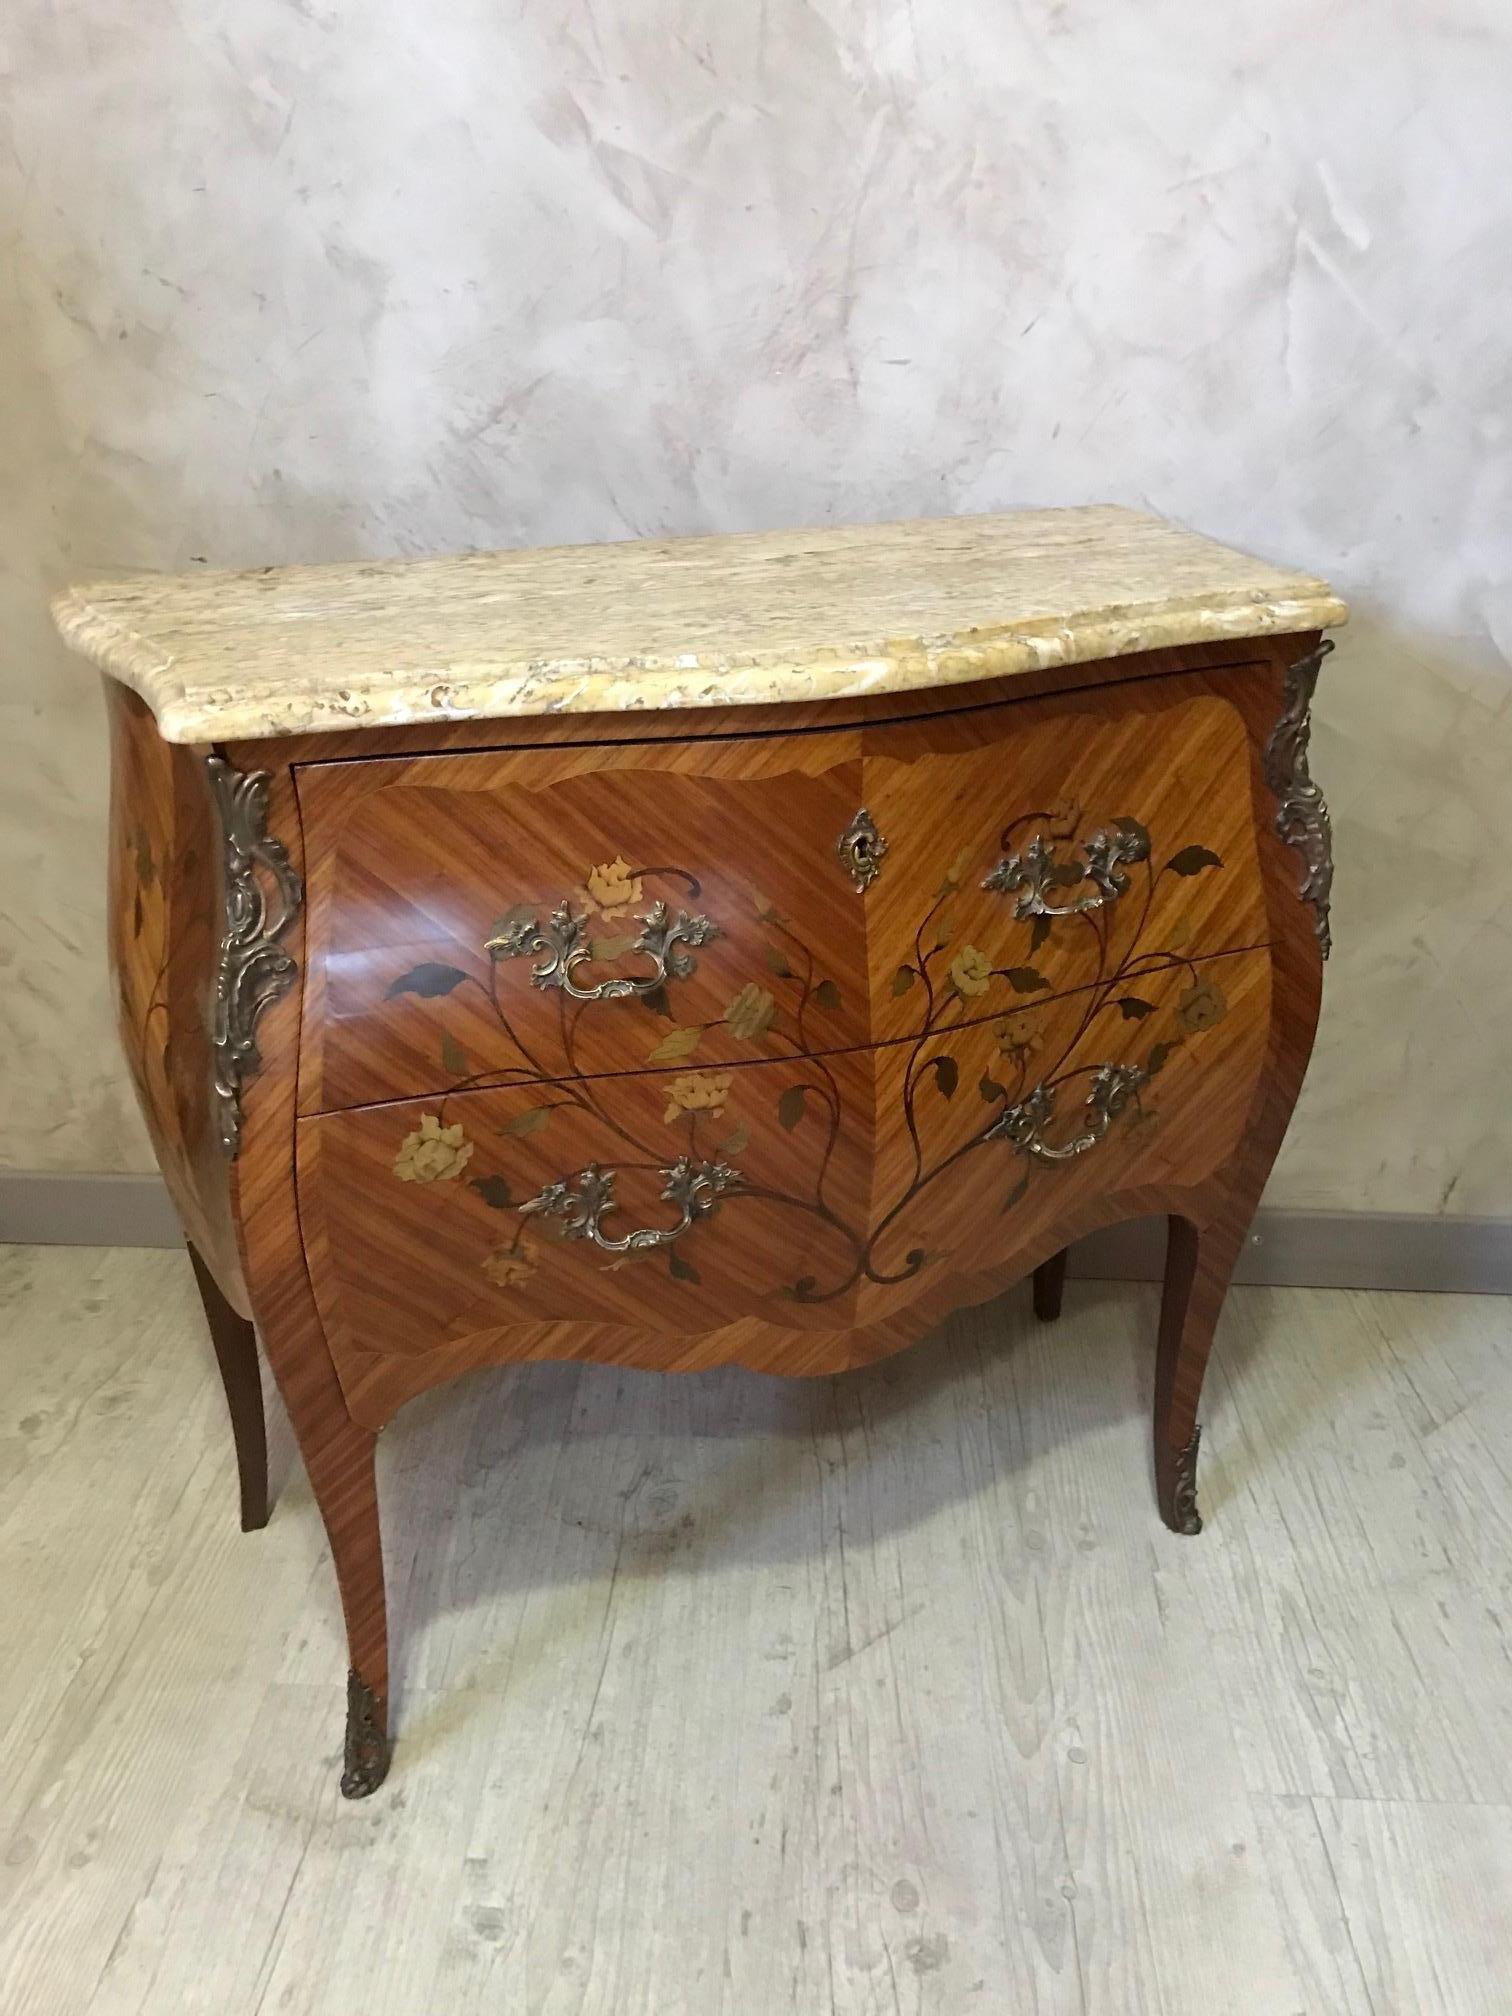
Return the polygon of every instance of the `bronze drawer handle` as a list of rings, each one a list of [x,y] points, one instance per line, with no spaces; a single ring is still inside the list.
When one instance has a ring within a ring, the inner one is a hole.
[[[860,808],[837,840],[837,854],[858,891],[863,893],[880,872],[882,861],[888,851],[888,843],[882,836],[868,810]]]
[[[1068,1161],[1088,1151],[1106,1136],[1111,1124],[1146,1081],[1148,1074],[1142,1067],[1110,1064],[1096,1069],[1084,1107],[1085,1131],[1058,1145],[1051,1146],[1043,1137],[1054,1115],[1054,1088],[1041,1084],[1022,1101],[1004,1110],[981,1138],[1007,1140],[1021,1152],[1046,1161]]]
[[[484,949],[494,958],[541,955],[532,973],[533,984],[541,988],[561,987],[571,999],[585,1002],[651,995],[670,978],[686,979],[697,966],[687,947],[703,946],[719,936],[719,927],[710,919],[681,910],[670,914],[665,903],[658,900],[640,921],[642,928],[632,949],[653,959],[653,970],[643,977],[615,977],[588,988],[578,987],[573,978],[574,970],[593,959],[592,944],[585,939],[586,915],[575,914],[564,899],[543,926],[533,917],[511,918],[486,941]]]
[[[605,1236],[601,1221],[618,1207],[615,1196],[616,1172],[591,1163],[572,1180],[549,1183],[535,1196],[518,1207],[522,1214],[547,1213],[563,1218],[562,1239],[588,1238],[605,1252],[622,1253],[665,1247],[684,1235],[696,1221],[712,1210],[720,1195],[740,1178],[737,1171],[725,1162],[693,1162],[685,1156],[660,1172],[665,1180],[662,1199],[678,1206],[682,1215],[675,1225],[664,1228],[639,1228],[617,1239]]]
[[[1090,835],[1081,845],[1082,861],[1059,862],[1054,844],[1037,834],[1021,852],[1004,857],[983,882],[984,889],[1005,895],[1016,894],[1014,914],[1019,920],[1039,916],[1050,918],[1080,915],[1110,904],[1129,889],[1126,866],[1149,858],[1150,836],[1138,822],[1122,818]],[[1093,885],[1065,904],[1052,903],[1046,891],[1059,888],[1070,889],[1088,883]]]

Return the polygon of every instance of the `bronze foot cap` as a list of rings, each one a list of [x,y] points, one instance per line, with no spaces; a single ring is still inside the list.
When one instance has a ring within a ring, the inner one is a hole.
[[[1196,1468],[1201,1431],[1199,1425],[1184,1448],[1157,1447],[1157,1483],[1159,1507],[1163,1521],[1172,1531],[1185,1536],[1196,1536],[1202,1531],[1203,1523],[1196,1501]]]
[[[344,1798],[355,1799],[369,1796],[382,1785],[389,1769],[390,1747],[386,1729],[387,1706],[353,1669],[347,1681],[347,1716],[343,1770],[340,1789]]]

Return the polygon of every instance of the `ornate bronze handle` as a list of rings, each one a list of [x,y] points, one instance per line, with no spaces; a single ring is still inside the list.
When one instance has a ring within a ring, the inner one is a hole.
[[[1107,829],[1099,829],[1081,843],[1082,860],[1057,861],[1055,845],[1037,834],[1020,853],[1006,856],[981,884],[985,889],[1006,895],[1017,893],[1013,913],[1018,920],[1039,916],[1051,918],[1083,914],[1113,902],[1130,887],[1126,866],[1149,858],[1150,842],[1148,832],[1133,819],[1118,819]],[[1048,890],[1081,888],[1081,893],[1067,903],[1057,904],[1049,900]]]
[[[1050,1145],[1043,1137],[1054,1116],[1054,1088],[1041,1084],[1022,1101],[1004,1110],[981,1138],[1007,1140],[1020,1152],[1048,1161],[1068,1161],[1088,1151],[1106,1136],[1111,1124],[1147,1080],[1148,1073],[1141,1067],[1109,1064],[1095,1070],[1084,1107],[1085,1131],[1058,1145]]]
[[[587,1238],[608,1253],[625,1253],[667,1246],[687,1232],[696,1221],[711,1210],[721,1194],[739,1179],[738,1172],[726,1163],[693,1162],[685,1156],[660,1172],[666,1182],[661,1197],[678,1206],[682,1215],[675,1225],[664,1228],[639,1228],[617,1239],[604,1236],[602,1220],[617,1207],[615,1195],[616,1173],[591,1163],[572,1180],[552,1183],[518,1207],[522,1214],[548,1213],[564,1219],[561,1236],[565,1239]]]
[[[641,977],[616,977],[587,988],[579,987],[572,978],[576,969],[595,957],[585,934],[588,918],[575,914],[563,900],[544,926],[531,916],[508,918],[484,944],[492,958],[541,955],[532,972],[533,984],[542,988],[561,987],[572,999],[584,1002],[651,995],[669,978],[686,979],[697,967],[688,947],[705,945],[719,936],[719,927],[706,917],[679,910],[673,915],[660,900],[640,920],[642,927],[632,949],[652,959],[653,971]]]
[[[880,872],[881,863],[888,851],[888,843],[881,835],[869,812],[863,808],[858,810],[837,841],[837,852],[856,889],[863,893]]]

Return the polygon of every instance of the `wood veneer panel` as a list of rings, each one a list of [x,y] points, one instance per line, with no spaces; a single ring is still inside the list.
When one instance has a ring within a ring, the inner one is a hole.
[[[456,1087],[631,1071],[664,1062],[739,1063],[796,1050],[816,1055],[903,1037],[937,1015],[970,1020],[1043,990],[1087,984],[1107,965],[1209,956],[1263,940],[1264,920],[1248,793],[1245,721],[1223,694],[1196,675],[1115,688],[1091,698],[1000,706],[872,732],[593,747],[324,766],[298,774],[312,863],[300,1111],[310,1113]],[[502,915],[525,914],[543,924],[565,902],[603,954],[576,975],[579,986],[652,970],[631,943],[655,901],[710,919],[719,933],[654,1001],[621,998],[581,1003],[533,984],[530,958],[492,958],[485,946]],[[997,862],[1039,840],[1075,887],[1050,889],[1047,901],[1101,905],[1076,917],[1021,919],[1022,896],[982,888]],[[858,892],[836,851],[836,841],[863,805],[873,813],[889,850],[878,877]],[[1118,869],[1123,895],[1075,879],[1117,821],[1139,822],[1141,857]]]
[[[1246,723],[1228,696],[1200,677],[867,733],[863,746],[864,798],[889,851],[865,899],[875,1042],[910,1036],[926,1023],[947,1025],[1030,1006],[1042,992],[1092,984],[1118,970],[1129,975],[1124,994],[1139,999],[1142,980],[1176,964],[1260,944],[1267,936],[1249,787]],[[1051,886],[1000,891],[983,885],[1005,859],[1028,872],[1034,848],[1041,848]],[[1102,835],[1137,856],[1111,864],[1112,888],[1087,878]],[[1018,914],[1037,902],[1075,915]]]
[[[376,1434],[349,1414],[311,1291],[295,1184],[294,1135],[299,1009],[297,990],[269,1000],[256,1027],[262,1069],[243,1087],[240,1150],[231,1165],[234,1208],[252,1313],[287,1410],[331,1546],[348,1641],[349,1703],[345,1791],[354,1796],[373,1790],[387,1769],[388,1647],[385,1588],[375,1470]],[[281,770],[269,778],[267,825],[286,847],[293,872],[303,875],[306,859],[291,774]],[[305,921],[302,909],[287,923],[280,941],[302,971],[305,957]]]
[[[1027,1271],[1020,1253],[1050,1240],[1096,1200],[1117,1216],[1142,1215],[1149,1197],[1196,1193],[1242,1146],[1247,1117],[1265,1061],[1272,1007],[1269,957],[1261,952],[1226,955],[1148,986],[1152,1012],[1138,1021],[1123,1018],[1113,1005],[1116,989],[1088,990],[1015,1018],[1010,1037],[986,1024],[878,1051],[872,1275],[861,1284],[855,1313],[862,1324],[893,1317],[910,1283],[936,1271],[953,1276],[961,1302],[979,1300],[1009,1276]],[[1097,1132],[1096,1074],[1107,1067],[1133,1067],[1142,1076],[1096,1143],[1059,1161],[1020,1152],[1009,1140],[983,1138],[984,1123],[1040,1086],[1051,1096],[1042,1142],[1053,1155]]]
[[[301,797],[313,863],[300,1106],[306,1113],[469,1083],[592,1075],[693,1058],[704,1064],[864,1045],[868,1039],[864,918],[834,846],[859,801],[859,741],[849,732],[811,738],[608,747],[327,767],[301,774]],[[654,902],[709,919],[719,935],[691,951],[692,973],[669,981],[659,999],[621,998],[582,1003],[532,984],[532,957],[492,958],[484,946],[503,915],[519,910],[545,924],[561,902],[587,918],[592,944],[605,953],[575,977],[581,987],[653,970],[631,944]]]
[[[1236,1148],[1265,1050],[1270,994],[1267,956],[1251,952],[1162,976],[1147,1015],[1131,1021],[1083,989],[1040,1005],[1028,1032],[982,1023],[873,1051],[708,1072],[639,1074],[476,1092],[311,1117],[298,1124],[301,1210],[325,1332],[353,1414],[376,1425],[403,1396],[466,1366],[555,1353],[689,1367],[735,1359],[763,1370],[833,1372],[895,1348],[951,1306],[983,1297],[1042,1259],[1066,1227],[1149,1211],[1153,1196],[1177,1203]],[[553,1241],[550,1221],[517,1207],[551,1181],[571,1181],[590,1160],[616,1170],[623,1210],[605,1220],[605,1232],[672,1222],[657,1170],[679,1153],[728,1159],[744,1179],[675,1245],[633,1259],[605,1254],[587,1240]],[[1137,1065],[1148,1077],[1101,1141],[1067,1163],[1041,1160],[985,1133],[1006,1107],[1043,1083],[1059,1102],[1045,1141],[1058,1148],[1081,1128],[1091,1073],[1107,1064]]]
[[[248,1305],[231,1217],[228,1175],[212,1107],[210,1008],[219,936],[221,852],[202,759],[194,750],[161,742],[148,707],[135,695],[107,678],[105,696],[111,743],[111,793],[108,848],[108,952],[115,989],[118,1031],[157,1160],[185,1233],[230,1304],[245,1317]]]

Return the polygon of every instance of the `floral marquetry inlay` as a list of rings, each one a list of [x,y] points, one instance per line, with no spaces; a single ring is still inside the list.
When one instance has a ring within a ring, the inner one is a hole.
[[[662,1125],[682,1137],[683,1160],[666,1166],[664,1145],[626,1124],[610,1078],[579,1073],[573,1046],[582,1015],[623,1014],[623,995],[584,987],[563,1020],[566,1072],[502,1126],[502,1146],[474,1162],[475,1144],[445,1109],[453,1093],[516,1084],[531,1062],[515,1030],[507,988],[486,990],[504,1054],[478,1069],[452,1044],[452,1091],[397,1144],[393,1172],[403,1181],[443,1185],[458,1179],[495,1209],[529,1213],[558,1240],[581,1234],[620,1259],[719,1236],[711,1206],[738,1210],[743,1198],[770,1194],[741,1174],[739,1160],[759,1126],[774,1126],[809,1156],[807,1182],[784,1201],[842,1232],[852,1253],[848,1271],[831,1279],[773,1277],[772,1294],[808,1303],[840,1296],[861,1278],[882,1284],[910,1278],[939,1256],[919,1247],[888,1263],[879,1251],[919,1194],[941,1180],[999,1183],[1006,1210],[1024,1195],[1036,1171],[1088,1155],[1117,1127],[1155,1124],[1158,1076],[1176,1050],[1214,1028],[1228,1012],[1222,985],[1197,965],[1185,912],[1159,944],[1145,937],[1157,886],[1223,872],[1219,853],[1190,840],[1157,861],[1147,829],[1127,816],[1085,826],[1081,808],[1068,800],[1005,827],[996,866],[954,854],[913,934],[913,953],[896,968],[890,992],[915,1004],[912,1030],[903,1038],[902,1125],[915,1146],[912,1166],[870,1226],[846,1223],[826,1195],[827,1166],[848,1119],[834,1065],[805,1041],[809,1008],[840,1006],[840,986],[816,947],[759,892],[745,897],[764,947],[762,976],[745,979],[711,1020],[679,1021],[675,961],[653,991],[644,1068],[666,1071]],[[554,1114],[590,1117],[620,1143],[626,1168],[662,1168],[681,1220],[612,1238],[600,1224],[619,1207],[616,1169],[592,1164],[527,1198],[508,1173],[511,1139],[547,1154]],[[668,880],[696,895],[700,884],[686,869],[640,867],[621,856],[585,871],[579,893],[602,920],[649,903],[649,919],[671,915],[655,886]],[[714,1028],[740,1043],[771,1045],[804,1065],[802,1076],[784,1082],[765,1118],[744,1097],[772,1097],[763,1074],[697,1065],[698,1050]],[[477,1264],[493,1287],[508,1293],[533,1281],[551,1254],[523,1234],[481,1250]],[[1057,932],[1094,933],[1097,969],[1083,985],[1059,985],[1036,960]],[[969,886],[1003,898],[998,926],[982,943],[954,943],[950,907]],[[926,1146],[929,1104],[972,1099],[982,1110],[967,1139],[933,1156]],[[495,931],[488,948],[501,972],[518,951],[535,949],[537,904],[521,903]],[[426,966],[403,975],[388,991],[440,998],[471,979],[462,970]],[[1140,1030],[1138,1057],[1096,1060],[1100,1028]],[[674,1281],[696,1284],[699,1274],[681,1245],[667,1260]],[[1118,952],[1102,918],[1115,903],[1132,919]],[[587,911],[573,914],[568,956],[586,933]],[[962,1070],[986,1036],[994,1064]]]

